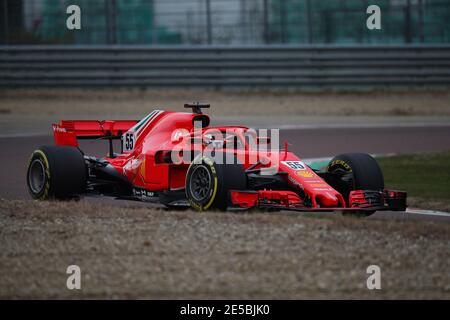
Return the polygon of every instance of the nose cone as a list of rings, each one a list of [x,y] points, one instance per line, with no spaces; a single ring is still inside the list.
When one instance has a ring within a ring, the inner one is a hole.
[[[339,205],[339,201],[337,197],[333,194],[329,192],[327,192],[316,196],[316,198],[321,207],[336,207]]]

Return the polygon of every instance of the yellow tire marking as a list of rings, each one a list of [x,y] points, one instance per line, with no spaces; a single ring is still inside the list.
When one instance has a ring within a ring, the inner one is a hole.
[[[210,200],[203,208],[205,210],[207,210],[212,204],[215,199],[217,191],[217,188],[218,180],[216,176],[214,176],[214,189],[213,194]]]
[[[48,195],[50,187],[50,177],[49,162],[44,152],[40,150],[35,150],[34,154],[35,153],[40,154],[44,161],[46,166],[45,170],[48,178],[46,182],[44,192],[42,196],[41,195],[41,199],[45,200],[48,199]]]
[[[328,169],[335,165],[340,165],[344,167],[348,172],[352,172],[352,170],[350,166],[351,165],[349,165],[343,160],[337,159],[333,161],[328,165]]]

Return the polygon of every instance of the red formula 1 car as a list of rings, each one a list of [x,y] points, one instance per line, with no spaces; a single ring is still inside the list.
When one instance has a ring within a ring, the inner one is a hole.
[[[168,207],[190,207],[196,210],[213,210],[262,208],[302,211],[340,211],[368,215],[378,210],[406,210],[406,192],[385,190],[382,173],[376,161],[370,155],[359,153],[339,155],[332,159],[324,171],[314,170],[305,164],[298,156],[287,150],[287,143],[283,150],[268,148],[274,138],[255,130],[239,126],[210,127],[210,117],[201,111],[210,105],[186,104],[193,112],[176,112],[155,110],[139,121],[120,120],[116,121],[65,120],[53,125],[56,146],[43,146],[34,151],[31,157],[27,173],[27,183],[30,194],[35,199],[69,199],[88,194],[104,195],[124,199],[158,202]],[[109,139],[109,155],[103,158],[86,155],[78,146],[78,139]],[[121,139],[121,154],[113,153],[113,139]]]

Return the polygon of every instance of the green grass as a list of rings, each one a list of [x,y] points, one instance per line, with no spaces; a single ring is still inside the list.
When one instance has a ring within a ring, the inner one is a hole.
[[[424,205],[431,204],[432,209],[437,209],[448,210],[450,207],[450,151],[445,152],[415,155],[402,155],[376,159],[378,160],[384,174],[386,188],[404,190],[408,191],[408,198],[411,198],[412,202],[422,206]]]

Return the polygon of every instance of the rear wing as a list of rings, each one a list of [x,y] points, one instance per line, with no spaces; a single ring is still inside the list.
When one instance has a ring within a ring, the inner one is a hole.
[[[64,145],[78,147],[78,139],[107,139],[111,141],[114,139],[120,139],[123,133],[126,132],[139,121],[133,120],[62,120],[60,123],[52,125],[55,143],[58,145]]]

